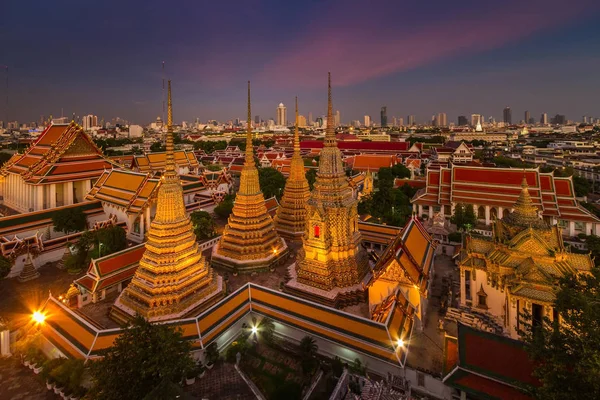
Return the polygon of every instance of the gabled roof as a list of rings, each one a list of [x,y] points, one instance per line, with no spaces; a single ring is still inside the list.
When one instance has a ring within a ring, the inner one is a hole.
[[[459,323],[457,338],[445,337],[444,366],[446,375],[442,381],[447,385],[459,389],[479,398],[488,399],[506,399],[523,400],[533,398],[523,392],[527,387],[539,385],[539,381],[533,377],[534,365],[527,355],[524,343],[491,333],[474,329]]]
[[[388,168],[392,167],[397,164],[402,160],[395,155],[386,155],[364,154],[360,154],[349,158],[345,161],[351,166],[352,169],[357,170],[363,171],[370,170],[376,172],[381,168]]]
[[[391,267],[399,267],[404,273],[403,275],[420,291],[423,296],[427,296],[430,269],[433,263],[435,248],[436,246],[431,237],[416,216],[412,216],[402,231],[388,247],[380,257],[375,266],[373,275],[368,285],[373,283],[378,279],[386,274]]]
[[[155,153],[150,153],[143,155],[136,155],[131,168],[137,168],[141,172],[147,173],[148,172],[161,172],[165,170],[166,164],[166,152],[159,152]],[[191,169],[200,166],[194,153],[181,150],[181,151],[174,151],[175,163],[180,168],[187,167]]]
[[[141,212],[148,206],[151,199],[155,194],[159,183],[159,179],[151,179],[149,174],[135,172],[127,170],[114,169],[109,171],[105,171],[92,188],[86,197],[89,200],[98,200],[124,209],[128,212],[136,214]]]
[[[367,151],[369,150],[379,152],[392,152],[407,151],[409,147],[410,142],[367,142],[359,141],[337,141],[337,147],[341,150],[358,150]],[[300,141],[301,149],[319,149],[323,148],[324,141],[314,140],[310,141]]]
[[[0,170],[0,174],[5,176],[9,173],[20,174],[27,183],[34,184],[40,184],[57,183],[97,178],[105,169],[109,169],[119,164],[106,158],[86,133],[75,122],[67,125],[49,125],[25,152],[24,154],[13,156]]]

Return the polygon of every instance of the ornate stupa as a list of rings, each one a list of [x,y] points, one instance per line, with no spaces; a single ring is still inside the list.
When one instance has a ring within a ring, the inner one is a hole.
[[[305,233],[306,227],[306,207],[310,192],[309,185],[305,175],[304,163],[300,153],[300,145],[298,121],[298,103],[296,97],[295,122],[294,151],[290,165],[290,174],[287,180],[282,198],[274,220],[276,228],[280,235],[286,239],[291,240],[300,241]]]
[[[513,211],[503,217],[503,221],[512,226],[527,227],[539,228],[543,229],[547,229],[550,227],[540,217],[538,213],[538,208],[533,203],[528,189],[528,185],[525,175],[521,184],[522,190],[513,207]]]
[[[273,220],[269,214],[265,202],[259,183],[258,171],[255,164],[252,140],[251,106],[250,99],[250,82],[248,82],[248,123],[245,156],[245,162],[241,172],[240,187],[236,195],[233,209],[220,241],[213,247],[212,256],[212,264],[234,272],[251,272],[273,268],[284,260],[288,254],[288,248],[285,242],[277,233]]]
[[[215,274],[203,257],[198,245],[190,219],[186,213],[181,182],[175,168],[172,119],[171,85],[169,80],[168,87],[168,112],[167,127],[168,131],[166,145],[167,156],[166,167],[158,189],[156,214],[150,226],[144,253],[137,270],[131,282],[116,301],[111,313],[112,318],[122,322],[137,313],[152,321],[164,320],[182,317],[190,313],[204,309],[223,296],[224,292],[222,278]]]
[[[369,168],[365,174],[365,175],[361,197],[367,197],[371,195],[372,195],[374,188],[374,181],[373,176]]]
[[[362,294],[362,281],[368,269],[368,257],[361,245],[361,237],[358,227],[357,201],[354,197],[345,172],[340,150],[337,146],[332,114],[331,81],[329,75],[328,98],[328,112],[326,134],[323,148],[320,154],[320,161],[315,184],[307,204],[307,220],[303,242],[303,248],[299,255],[295,271],[289,270],[292,277],[285,289],[325,303],[340,306],[339,299],[340,295],[346,298],[345,303],[354,302]]]

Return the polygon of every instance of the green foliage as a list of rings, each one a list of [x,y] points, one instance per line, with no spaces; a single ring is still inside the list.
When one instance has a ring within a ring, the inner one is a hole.
[[[316,168],[312,168],[307,170],[305,175],[309,185],[310,190],[313,190],[315,181],[316,181],[317,170]]]
[[[12,264],[10,260],[3,256],[0,256],[0,280],[4,279],[10,272],[12,267]]]
[[[115,341],[112,347],[103,352],[103,358],[91,364],[93,383],[93,398],[101,400],[127,399],[162,398],[157,392],[162,394],[165,390],[170,393],[170,388],[186,376],[189,370],[195,368],[195,361],[190,357],[191,346],[190,342],[184,339],[180,329],[176,330],[171,325],[161,324],[152,324],[138,315]]]
[[[67,392],[72,393],[80,388],[84,371],[84,365],[83,360],[73,359],[67,359],[49,372],[49,376],[56,382],[57,386],[64,387]]]
[[[219,359],[219,354],[217,344],[216,342],[212,342],[207,348],[205,352],[205,357],[208,365],[209,364],[215,364]]]
[[[194,228],[194,232],[196,236],[198,241],[206,240],[214,237],[216,233],[215,230],[215,224],[213,219],[209,213],[205,211],[193,211],[190,216],[192,224]]]
[[[392,173],[395,178],[399,178],[401,179],[406,178],[410,178],[411,177],[411,173],[410,171],[405,165],[401,164],[397,164],[392,167]]]
[[[577,176],[573,176],[573,181],[575,193],[577,197],[583,197],[588,195],[591,189],[591,183],[585,178]]]
[[[86,227],[87,223],[87,219],[85,214],[80,207],[69,207],[60,209],[54,212],[52,216],[52,221],[54,226],[54,230],[58,232],[62,232],[66,234],[73,232],[83,231]]]
[[[332,362],[332,371],[334,376],[339,377],[343,374],[344,364],[338,356],[335,356],[335,357]]]
[[[108,255],[121,250],[125,249],[127,245],[126,234],[123,228],[119,226],[110,226],[94,231],[85,231],[80,237],[75,246],[76,251],[64,262],[68,272],[75,273],[87,267],[92,258],[97,258]]]
[[[373,195],[362,199],[358,206],[358,210],[359,214],[369,214],[378,222],[396,226],[403,226],[412,213],[412,207],[410,203],[410,198],[414,196],[415,190],[406,184],[399,188],[393,189],[394,177],[392,168],[381,168],[378,173],[377,190]]]
[[[492,162],[496,164],[496,166],[500,167],[523,168],[532,168],[535,167],[531,164],[529,164],[517,159],[514,159],[502,156],[498,156],[493,158]]]
[[[269,318],[265,317],[260,321],[257,328],[260,333],[260,335],[268,342],[272,342],[274,337],[275,327],[273,320]]]
[[[125,230],[119,226],[115,225],[99,229],[101,230],[94,231],[94,240],[99,252],[98,255],[103,256],[125,249],[127,245],[126,234]],[[102,248],[100,249],[100,244]]]
[[[448,235],[448,240],[451,242],[459,243],[462,242],[462,234],[459,232],[453,232]]]
[[[460,203],[455,205],[454,213],[451,218],[451,222],[457,226],[457,229],[467,229],[467,226],[471,228],[475,226],[477,221],[477,218],[472,204],[467,205]]]
[[[3,152],[0,152],[0,166],[1,166],[12,157],[12,154],[5,152],[1,151]]]
[[[235,195],[226,195],[221,203],[220,203],[215,207],[214,211],[216,215],[220,217],[225,219],[228,218],[232,211],[234,205]]]
[[[586,202],[580,202],[580,203],[583,207],[589,211],[594,215],[598,217],[600,217],[600,209],[593,204]]]
[[[162,142],[154,142],[150,147],[150,151],[153,152],[162,152],[166,151],[166,146],[163,146]]]
[[[408,140],[412,147],[412,145],[417,142],[426,143],[442,144],[446,142],[446,138],[443,136],[420,137],[411,136],[408,139]],[[419,129],[415,132],[419,133]]]
[[[209,154],[216,150],[223,150],[228,146],[227,141],[223,140],[218,141],[200,141],[194,142],[194,150],[202,150],[206,153]],[[232,146],[235,146],[235,143],[231,143]]]
[[[210,164],[206,166],[206,168],[207,170],[215,172],[220,171],[223,169],[223,166],[221,165]]]
[[[277,170],[273,168],[258,168],[259,177],[259,181],[260,187],[264,195],[265,199],[275,196],[279,199],[281,198],[285,185],[286,180],[282,173]]]
[[[276,388],[270,393],[272,394],[268,397],[272,399],[298,400],[302,398],[302,386],[297,383],[293,381],[285,381],[281,384],[276,386]]]
[[[318,346],[313,338],[309,336],[305,336],[300,342],[299,349],[300,349],[301,363],[303,372],[306,376],[310,375],[316,366],[316,361],[315,357],[318,351]]]
[[[588,274],[568,275],[560,279],[554,307],[560,316],[561,323],[546,318],[535,324],[530,313],[526,313],[522,316],[523,328],[519,333],[528,345],[526,348],[536,368],[533,375],[541,381],[541,387],[531,388],[537,399],[600,398],[600,324],[600,269],[596,266]],[[599,243],[594,243],[594,248]]]
[[[361,359],[356,358],[349,366],[349,370],[354,373],[358,375],[362,375],[362,376],[366,375],[367,366],[362,364],[360,360]]]

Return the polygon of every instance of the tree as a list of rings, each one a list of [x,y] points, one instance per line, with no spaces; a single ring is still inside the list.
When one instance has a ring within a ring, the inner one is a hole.
[[[225,219],[228,218],[232,211],[234,205],[235,195],[226,195],[221,203],[220,203],[215,207],[214,211],[216,215],[220,217]]]
[[[591,189],[591,185],[589,181],[585,178],[577,176],[573,176],[573,181],[575,193],[577,197],[582,197],[587,196]]]
[[[258,331],[259,331],[266,341],[272,341],[274,336],[275,328],[275,326],[273,320],[269,318],[265,317],[259,322],[259,323],[257,327]]]
[[[195,363],[190,355],[191,343],[183,339],[182,331],[165,324],[152,324],[138,315],[115,341],[113,346],[102,353],[104,357],[91,365],[93,384],[92,390],[93,398],[101,400],[124,399],[144,399],[152,393],[170,391],[165,389],[177,384],[191,370],[195,367]],[[160,398],[160,395],[152,395],[151,398]]]
[[[270,167],[268,168],[258,168],[259,177],[259,181],[260,187],[263,193],[265,198],[270,198],[275,196],[279,199],[281,198],[285,185],[286,180],[282,173],[275,169]]]
[[[104,256],[125,249],[127,245],[126,234],[125,230],[121,227],[117,225],[113,225],[98,230],[94,232],[94,243],[98,249],[98,256]]]
[[[60,209],[52,214],[52,221],[54,226],[54,230],[58,232],[62,232],[66,234],[73,232],[83,231],[86,227],[87,223],[87,217],[80,207],[69,207]]]
[[[401,178],[399,179],[406,178],[410,178],[411,176],[411,172],[405,165],[401,164],[397,164],[392,167],[392,173],[395,178]]]
[[[595,265],[589,273],[565,276],[559,280],[559,286],[554,303],[554,309],[560,317],[560,323],[556,320],[552,321],[546,317],[541,321],[535,321],[530,313],[523,315],[523,329],[519,332],[528,345],[526,349],[535,366],[534,376],[539,379],[541,386],[530,388],[538,399],[600,398],[600,323],[600,268]]]
[[[161,142],[154,142],[150,147],[150,151],[153,152],[162,152],[166,151],[166,147],[164,146],[163,146]]]
[[[300,348],[301,364],[304,375],[309,375],[313,370],[316,364],[315,357],[318,351],[318,346],[313,338],[309,336],[305,336],[301,341],[299,347]]]
[[[215,224],[213,219],[209,213],[205,211],[193,211],[190,216],[192,224],[194,228],[194,232],[198,240],[206,240],[214,237],[216,233],[215,232]]]
[[[12,262],[11,264],[10,260],[3,256],[0,256],[0,280],[4,279],[10,272],[12,267]]]
[[[313,168],[307,170],[305,175],[309,185],[310,190],[313,190],[315,181],[316,181],[317,169]]]
[[[458,229],[464,228],[465,222],[465,208],[464,204],[460,203],[459,203],[455,205],[453,214],[451,217],[451,222],[456,225]]]

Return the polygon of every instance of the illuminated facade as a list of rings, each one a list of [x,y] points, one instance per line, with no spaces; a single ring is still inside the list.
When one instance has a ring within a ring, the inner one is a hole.
[[[526,178],[524,176],[521,193],[513,207],[514,211],[508,213],[494,223],[492,240],[468,235],[465,247],[460,256],[461,304],[483,314],[488,315],[513,338],[518,338],[519,321],[518,314],[528,310],[536,321],[541,321],[542,317],[555,318],[555,312],[553,308],[557,280],[566,274],[590,271],[593,266],[593,262],[588,254],[579,254],[571,253],[565,248],[560,228],[556,225],[551,226],[541,218],[529,192]]]
[[[310,195],[309,185],[305,175],[304,164],[300,151],[298,109],[297,98],[296,101],[296,115],[294,145],[294,153],[291,160],[290,173],[286,183],[283,195],[275,219],[275,225],[278,232],[282,237],[291,240],[301,240],[305,232],[306,218],[306,207],[308,199]]]
[[[221,267],[234,272],[250,272],[272,268],[284,261],[288,254],[288,247],[284,240],[278,235],[272,218],[269,214],[265,202],[264,196],[260,188],[258,173],[255,163],[252,141],[252,126],[248,124],[246,143],[245,160],[241,173],[239,190],[236,195],[233,209],[220,241],[213,248],[211,264]],[[250,84],[248,82],[248,121],[251,121]]]
[[[186,213],[181,182],[176,172],[173,154],[172,108],[170,83],[169,81],[168,100],[168,109],[167,156],[166,169],[163,175],[158,189],[156,214],[150,226],[144,254],[131,282],[119,297],[111,311],[111,316],[116,320],[125,320],[137,313],[152,321],[177,318],[199,309],[217,299],[219,294],[223,294],[223,280],[213,272],[201,254],[191,222]]]
[[[352,302],[352,296],[356,301],[362,292],[361,283],[368,269],[368,257],[361,245],[361,237],[358,227],[357,201],[354,197],[345,172],[340,151],[337,147],[332,115],[331,86],[329,77],[328,110],[327,127],[324,146],[320,154],[320,160],[315,185],[308,201],[306,229],[302,250],[299,254],[295,271],[296,277],[286,286],[291,290],[330,303],[337,303],[334,297],[344,296],[344,292],[354,292],[347,301]],[[318,291],[310,290],[315,287]]]

